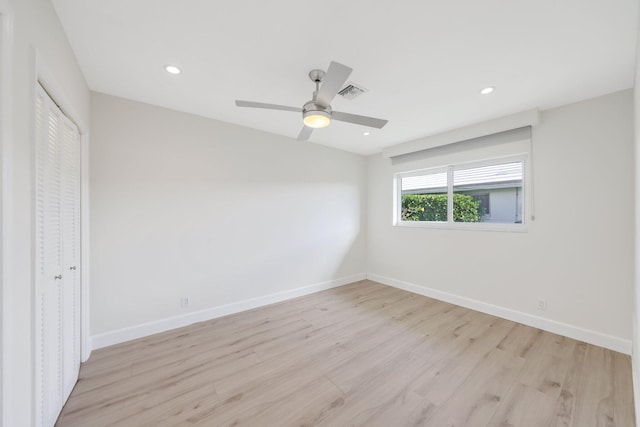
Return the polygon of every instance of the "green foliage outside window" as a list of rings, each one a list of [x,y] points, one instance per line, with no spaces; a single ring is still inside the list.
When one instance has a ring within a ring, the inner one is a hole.
[[[406,194],[402,196],[402,221],[447,221],[447,194]],[[453,194],[453,200],[454,204],[453,219],[457,222],[482,222],[482,215],[481,202],[468,195],[460,194]]]

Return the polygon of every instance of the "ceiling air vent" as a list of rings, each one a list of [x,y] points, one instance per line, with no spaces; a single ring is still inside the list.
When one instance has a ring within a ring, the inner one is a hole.
[[[350,82],[349,81],[344,88],[337,93],[347,99],[352,100],[354,99],[363,93],[369,90],[360,85]]]

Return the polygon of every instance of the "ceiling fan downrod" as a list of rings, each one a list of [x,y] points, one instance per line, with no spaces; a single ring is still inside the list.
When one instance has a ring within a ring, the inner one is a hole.
[[[315,83],[316,87],[316,88],[313,94],[313,101],[317,100],[316,99],[317,94],[319,90],[320,84],[326,74],[325,71],[318,69],[314,69],[309,72],[309,78]]]

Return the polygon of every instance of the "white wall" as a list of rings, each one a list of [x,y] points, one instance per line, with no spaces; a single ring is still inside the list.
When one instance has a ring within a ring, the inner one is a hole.
[[[569,324],[575,331],[602,338],[602,345],[613,344],[630,351],[633,271],[633,213],[634,205],[633,182],[633,143],[632,90],[617,93],[542,112],[540,124],[533,128],[536,221],[529,221],[527,233],[393,227],[392,222],[393,173],[416,168],[416,163],[391,165],[391,161],[378,154],[368,158],[368,273],[432,290],[507,309],[503,313],[524,313],[538,324]],[[539,297],[548,300],[548,310],[544,312],[535,309]],[[547,318],[539,323],[532,316]]]
[[[7,192],[3,195],[6,209],[4,219],[7,233],[3,237],[6,250],[3,261],[5,280],[3,284],[4,331],[3,366],[4,425],[15,427],[31,425],[32,410],[33,318],[32,246],[33,241],[31,220],[33,179],[33,107],[36,76],[40,73],[45,73],[50,83],[64,95],[65,105],[72,109],[78,121],[89,123],[90,94],[52,5],[48,0],[10,0],[9,4],[13,18],[13,53],[10,58],[12,74],[11,113],[12,140],[3,146],[3,153],[11,157],[3,161],[3,167],[10,166],[10,170],[5,170],[7,181]],[[36,52],[40,59],[36,62]]]
[[[320,283],[365,274],[364,216],[365,160],[362,156],[123,99],[95,93],[92,97],[91,201],[91,334],[104,334],[195,311],[237,302]],[[191,307],[181,309],[180,296],[190,296]]]
[[[640,423],[640,90],[638,86],[640,83],[640,32],[639,30],[637,42],[636,62],[634,92],[634,117],[635,181],[635,245],[634,260],[635,272],[633,316],[633,346],[632,361],[634,380],[634,394],[637,423]]]

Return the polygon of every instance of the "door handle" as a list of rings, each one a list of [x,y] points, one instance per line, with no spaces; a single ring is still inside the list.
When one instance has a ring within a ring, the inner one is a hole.
[[[56,275],[54,278],[55,280],[59,280],[62,279],[62,274],[58,274],[60,275]]]
[[[76,266],[71,266],[69,269],[73,271],[77,270],[76,269]]]

